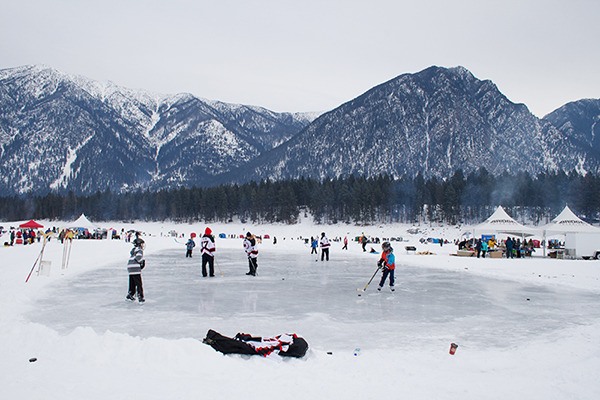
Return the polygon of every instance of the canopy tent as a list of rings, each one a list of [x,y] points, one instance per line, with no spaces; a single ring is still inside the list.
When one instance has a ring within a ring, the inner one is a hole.
[[[582,220],[576,215],[572,211],[568,206],[565,206],[561,213],[554,218],[550,223],[540,228],[546,234],[586,233],[600,233],[600,229],[591,225],[588,223]]]
[[[500,233],[524,237],[528,237],[533,236],[539,233],[536,229],[525,226],[516,221],[506,213],[502,206],[498,206],[494,213],[487,219],[483,223],[476,225],[472,228],[473,233],[473,237],[477,237],[476,233],[483,234]]]
[[[78,229],[82,229],[80,228],[86,229],[90,231],[92,231],[98,228],[98,226],[93,223],[83,214],[81,214],[79,218],[71,223],[69,224],[69,228]]]
[[[33,220],[28,221],[18,226],[21,228],[25,228],[36,229],[43,228],[43,225],[40,224]]]
[[[586,236],[594,237],[599,234],[598,239],[600,239],[600,229],[582,220],[566,205],[559,215],[558,215],[549,223],[540,228],[543,232],[544,244],[548,235],[563,235],[568,236],[567,239],[574,238],[573,242],[577,243],[576,238],[578,234],[593,234]],[[546,246],[544,246],[544,256],[546,252]],[[578,235],[581,237],[587,235]],[[600,242],[600,240],[596,240],[595,241]]]

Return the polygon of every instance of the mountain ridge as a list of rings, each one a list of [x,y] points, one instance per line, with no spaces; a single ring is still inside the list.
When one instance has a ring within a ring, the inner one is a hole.
[[[151,190],[236,183],[266,179],[274,180],[307,177],[322,179],[357,175],[372,176],[384,174],[394,177],[420,175],[445,179],[459,169],[467,173],[483,167],[495,174],[506,172],[575,171],[583,173],[600,171],[600,100],[586,99],[569,103],[540,119],[533,115],[525,104],[512,103],[491,80],[480,80],[463,66],[449,68],[433,66],[416,73],[405,73],[380,84],[334,109],[318,115],[310,113],[277,113],[258,106],[249,106],[199,98],[187,93],[163,95],[119,87],[111,82],[102,83],[78,76],[68,75],[44,66],[24,66],[0,71],[0,192],[17,194],[72,190],[77,193],[91,193],[108,189],[116,191]]]
[[[237,170],[225,175],[219,184],[230,180],[283,179],[305,177],[318,178],[386,174],[396,178],[406,175],[411,176],[421,173],[425,176],[449,177],[457,168],[468,172],[485,166],[491,173],[567,169],[577,169],[580,154],[574,144],[563,140],[563,134],[551,124],[534,116],[525,105],[512,103],[501,93],[493,82],[477,80],[465,67],[445,68],[432,66],[416,74],[403,74],[379,85],[333,110],[322,115],[289,141],[250,162],[245,171]],[[594,162],[588,169],[598,171],[598,164]]]
[[[183,185],[200,185],[206,177],[236,166],[286,140],[311,121],[313,115],[300,113],[278,113],[256,106],[232,105],[216,101],[205,101],[187,93],[166,96],[122,88],[111,83],[100,83],[81,77],[74,77],[43,66],[24,66],[0,71],[0,104],[3,110],[0,120],[0,190],[6,193],[36,193],[51,190],[72,190],[85,193],[101,190],[155,189]],[[23,162],[27,159],[27,168],[13,168]]]

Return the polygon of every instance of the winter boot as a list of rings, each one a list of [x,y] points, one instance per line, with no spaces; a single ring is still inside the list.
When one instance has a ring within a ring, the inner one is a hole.
[[[129,293],[126,297],[127,300],[131,301],[135,301],[135,298],[130,294]]]
[[[144,303],[145,301],[145,299],[144,298],[140,298],[139,301],[139,303]]]

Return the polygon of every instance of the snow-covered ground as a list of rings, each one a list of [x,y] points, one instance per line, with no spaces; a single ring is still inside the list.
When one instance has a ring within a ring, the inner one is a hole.
[[[420,237],[459,238],[460,231],[452,227],[427,228],[422,234],[408,235],[406,226],[317,226],[304,222],[295,226],[232,224],[210,224],[214,233],[271,235],[259,247],[259,277],[249,277],[241,239],[217,239],[216,278],[201,278],[198,246],[192,259],[185,259],[185,246],[167,235],[169,231],[202,233],[206,225],[178,225],[171,223],[101,224],[106,227],[137,229],[145,233],[147,266],[143,274],[147,302],[143,305],[125,301],[128,280],[125,267],[131,245],[121,240],[74,240],[67,270],[61,269],[64,248],[55,238],[46,246],[43,259],[51,262],[50,276],[33,274],[28,283],[24,281],[40,252],[41,244],[0,248],[0,391],[3,399],[224,399],[368,399],[391,398],[426,399],[600,399],[600,261],[551,260],[538,255],[529,259],[480,259],[451,256],[456,250],[455,245],[419,244]],[[201,342],[209,328],[231,337],[240,331],[263,337],[293,332],[306,339],[311,349],[303,359],[231,355],[226,357]],[[376,237],[403,237],[406,242],[392,242],[397,259],[397,291],[376,293],[377,277],[362,296],[357,296],[375,270],[378,255],[365,253],[353,239],[363,233]],[[349,250],[342,250],[342,242],[333,242],[330,262],[321,262],[300,237],[317,236],[323,231],[331,238],[348,236]],[[436,254],[422,255],[405,252],[405,245],[415,245],[418,251]],[[448,353],[452,342],[459,344],[455,356]],[[44,226],[61,226],[43,220]]]

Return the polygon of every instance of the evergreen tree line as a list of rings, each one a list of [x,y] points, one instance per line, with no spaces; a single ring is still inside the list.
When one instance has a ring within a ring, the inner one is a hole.
[[[155,192],[143,191],[129,193],[97,192],[91,195],[76,195],[72,193],[51,193],[41,196],[22,196],[0,197],[0,219],[14,221],[30,219],[71,220],[84,213],[95,221],[161,220],[223,222],[239,219],[244,222],[261,223],[295,223],[301,215],[310,213],[318,223],[333,223],[342,222],[359,224],[400,222],[405,223],[479,223],[489,216],[497,205],[503,205],[514,218],[524,223],[545,224],[567,204],[580,216],[590,222],[596,221],[600,212],[600,177],[589,174],[583,176],[575,173],[551,172],[533,176],[527,173],[493,175],[483,168],[466,176],[459,170],[449,179],[425,178],[421,175],[393,180],[389,175],[370,178],[352,176],[347,178],[318,180],[304,178],[274,182],[268,180],[240,185],[226,185],[209,188],[182,188]]]

